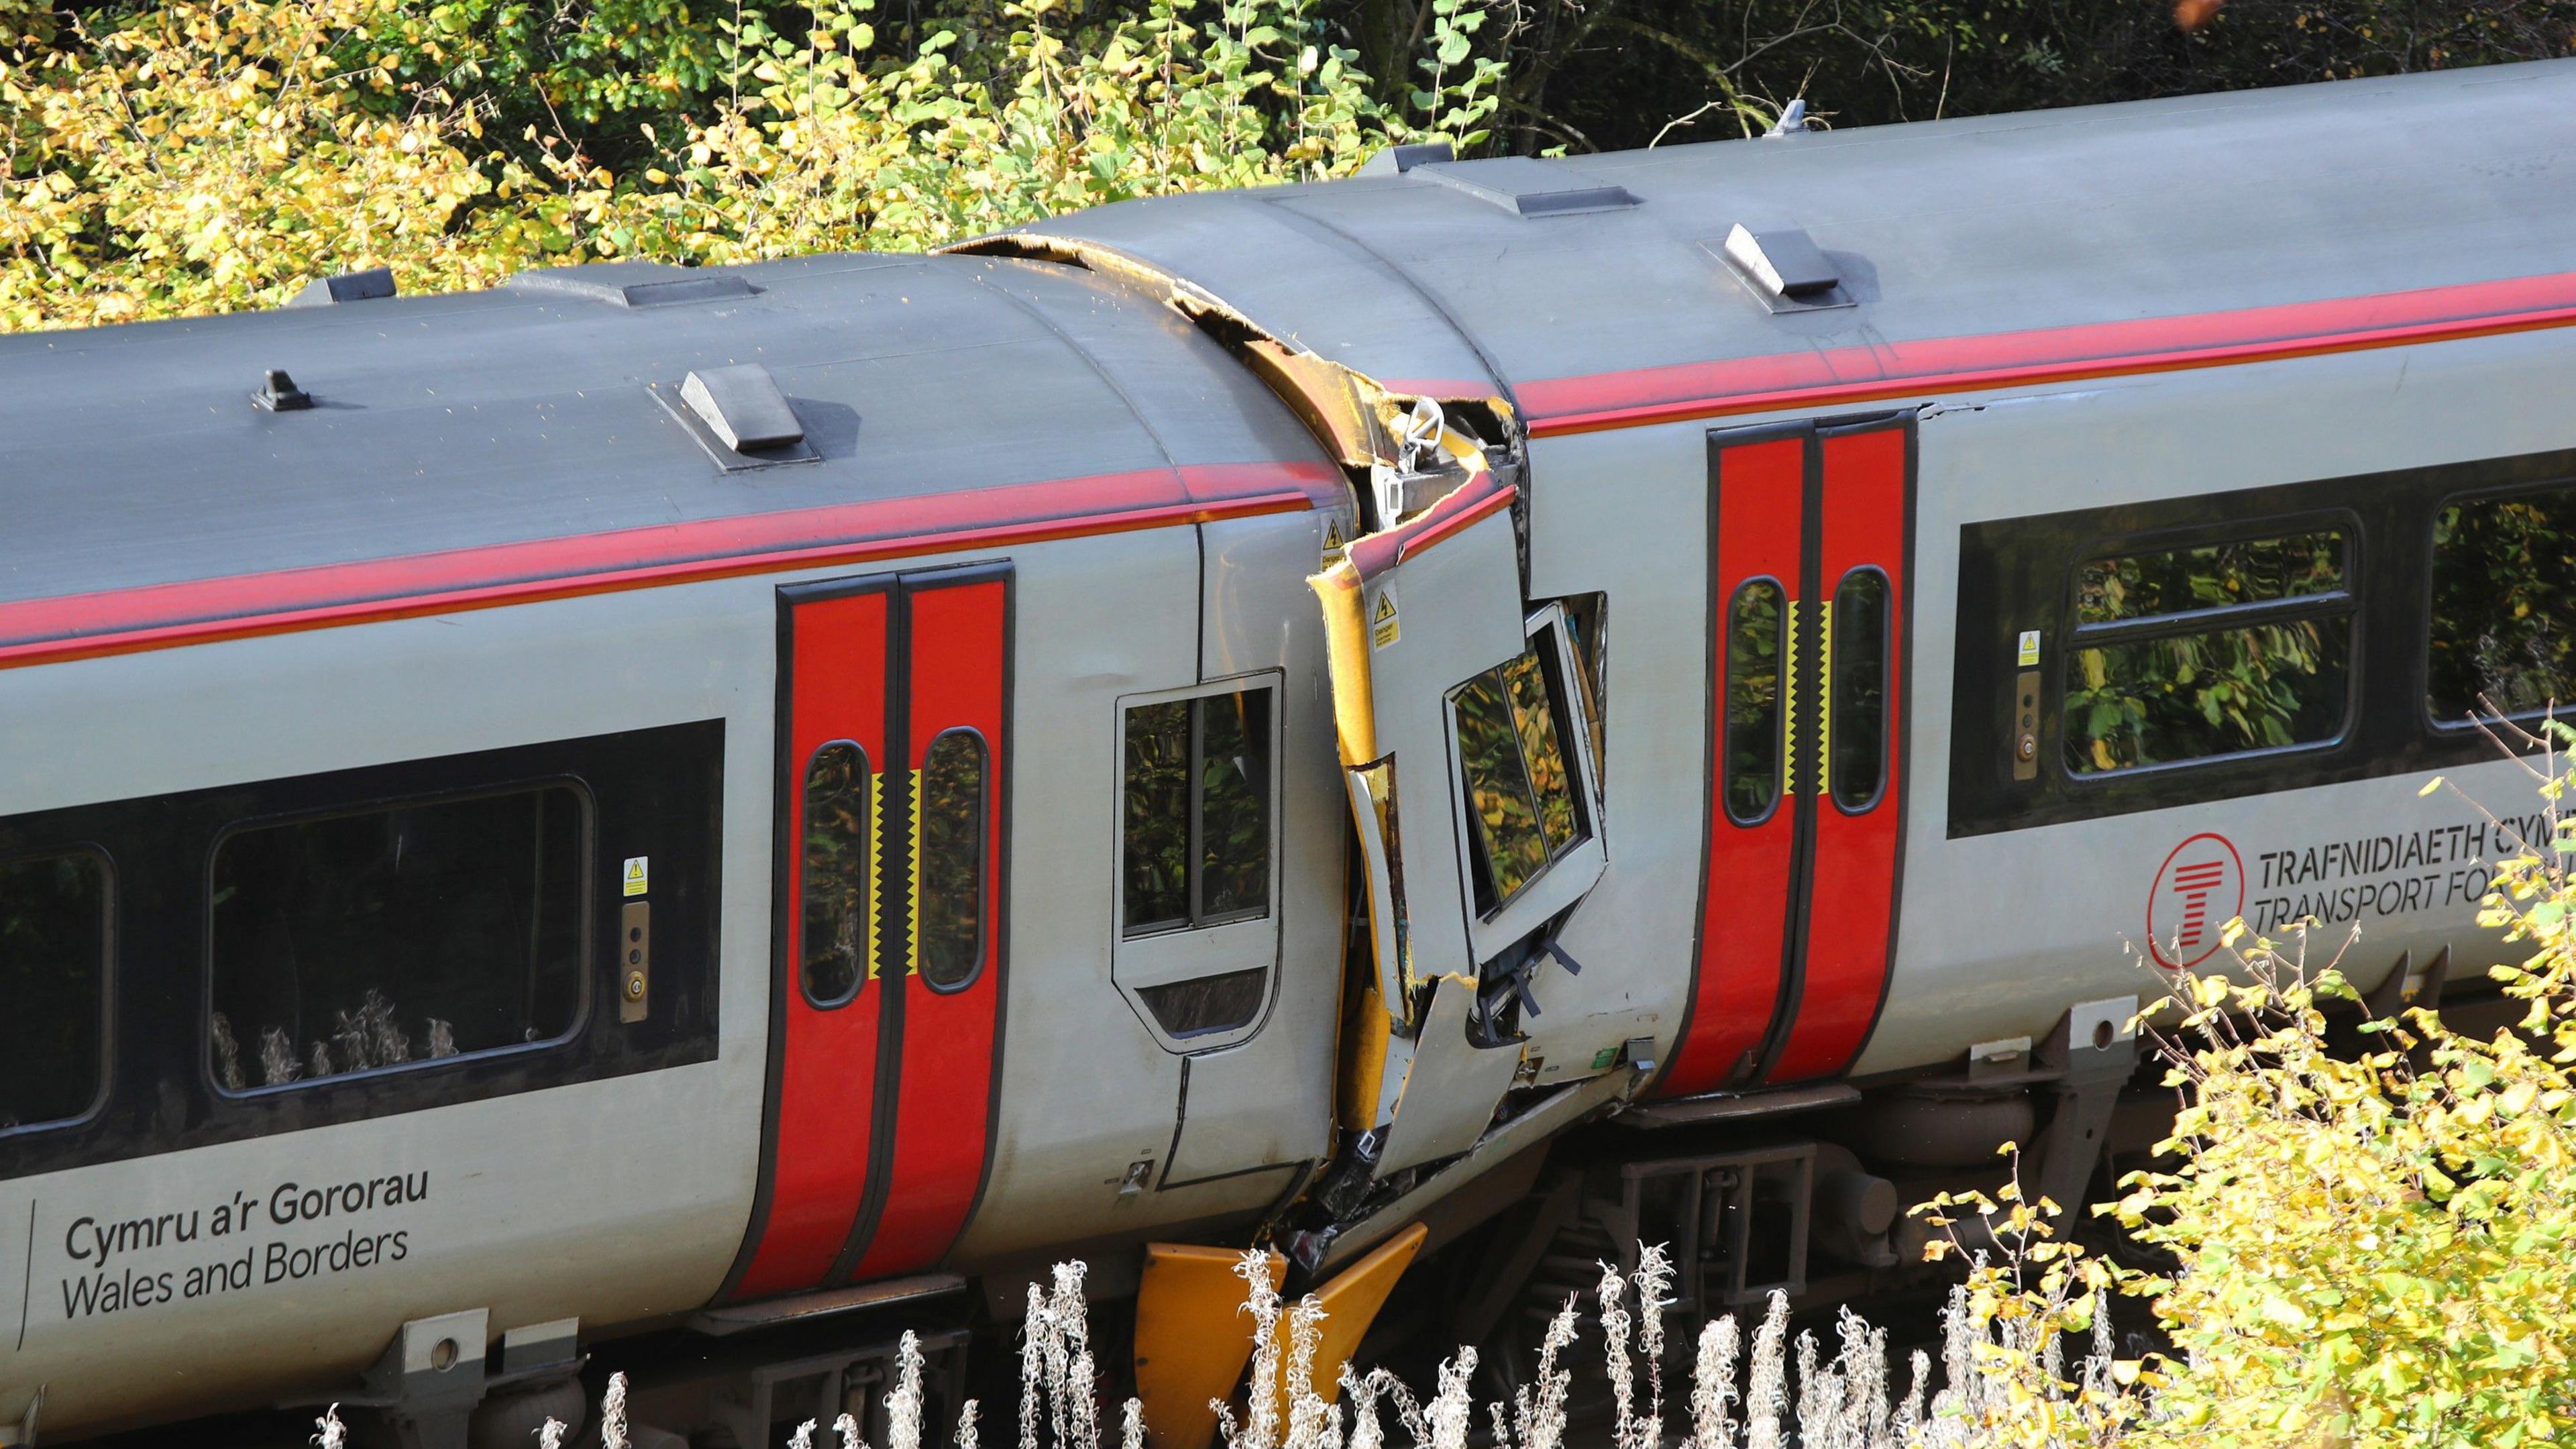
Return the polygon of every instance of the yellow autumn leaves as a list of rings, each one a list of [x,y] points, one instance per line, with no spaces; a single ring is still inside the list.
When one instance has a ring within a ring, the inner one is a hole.
[[[565,139],[532,131],[508,151],[487,143],[477,106],[444,85],[399,81],[392,57],[353,62],[406,23],[394,0],[177,0],[110,27],[64,34],[28,0],[0,0],[0,109],[11,147],[0,185],[0,328],[71,326],[274,305],[315,275],[387,264],[405,293],[485,286],[525,266],[615,257],[720,263],[823,251],[918,249],[1103,201],[1343,175],[1384,144],[1439,134],[1467,140],[1494,106],[1495,64],[1475,59],[1444,69],[1401,115],[1371,99],[1347,51],[1306,41],[1305,0],[1156,0],[1073,46],[1052,29],[1062,0],[1014,0],[1002,7],[1016,29],[971,67],[952,59],[946,31],[906,58],[874,56],[865,0],[817,6],[810,30],[790,39],[760,29],[738,38],[739,89],[670,137],[636,127],[645,162],[617,175]],[[1425,41],[1429,56],[1447,55],[1480,12],[1446,12]]]

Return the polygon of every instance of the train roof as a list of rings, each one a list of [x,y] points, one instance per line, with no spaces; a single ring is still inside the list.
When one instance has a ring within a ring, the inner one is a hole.
[[[1152,518],[1226,500],[1338,486],[1338,476],[1293,415],[1217,343],[1134,288],[1079,270],[1000,258],[832,255],[709,272],[600,265],[525,275],[492,289],[0,339],[0,508],[11,544],[0,562],[0,648],[95,627],[118,608],[102,599],[218,577],[329,569],[389,558],[472,554],[481,564],[440,586],[486,585],[552,569],[666,568],[702,555],[791,552],[869,536],[959,535],[1106,513]],[[803,426],[806,461],[769,462],[708,445],[674,402],[688,373],[748,363],[763,365]],[[283,413],[253,406],[267,369],[284,369],[314,405]],[[356,590],[417,587],[421,576],[344,576],[303,602],[327,608]],[[233,606],[209,594],[162,602],[188,617]]]
[[[1033,230],[1094,241],[1195,282],[1262,325],[1399,388],[1458,391],[1499,384],[1538,428],[1628,396],[1760,385],[1760,368],[1707,373],[1706,364],[1805,354],[1838,374],[1887,366],[1886,351],[1927,340],[2059,332],[2156,319],[2270,312],[2279,325],[2308,325],[2286,307],[2567,273],[2576,262],[2576,156],[2552,119],[2576,108],[2576,61],[2552,61],[2360,81],[1679,146],[1555,161],[1472,160],[1329,184],[1136,201],[1047,221]],[[1848,306],[1774,312],[1717,255],[1734,226],[1804,230],[1837,271]],[[2451,310],[2531,302],[2510,293],[2451,298]]]
[[[101,633],[219,628],[233,613],[329,609],[384,596],[462,600],[574,574],[648,579],[726,559],[794,560],[854,540],[1037,527],[1070,515],[1182,518],[1209,507],[1338,497],[1338,477],[1289,412],[1213,339],[1116,274],[990,255],[817,257],[691,274],[635,263],[529,274],[495,290],[0,338],[0,506],[12,544],[0,565],[0,663]],[[1408,391],[1506,394],[1537,431],[1843,398],[1963,386],[2016,375],[1981,363],[2124,347],[2160,356],[2235,361],[2229,340],[2296,339],[2319,326],[2406,341],[2409,317],[2576,319],[2576,159],[2547,120],[2576,106],[2576,60],[2121,105],[1693,145],[1558,161],[1510,158],[1427,165],[1333,183],[1127,202],[1027,229],[1099,245],[1191,283],[1270,331]],[[689,372],[756,361],[794,402],[816,460],[728,473],[666,402]],[[1718,255],[1735,226],[1809,235],[1837,276],[1834,307],[1763,301]],[[262,412],[249,399],[270,368],[286,370],[317,402],[307,412]],[[303,581],[253,598],[218,585],[245,575]],[[365,569],[373,561],[469,557],[474,566]]]

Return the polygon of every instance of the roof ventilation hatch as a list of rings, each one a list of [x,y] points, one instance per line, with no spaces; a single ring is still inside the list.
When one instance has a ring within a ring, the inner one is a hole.
[[[532,269],[515,274],[504,284],[510,290],[605,302],[630,309],[673,304],[747,297],[758,291],[745,278],[730,272],[649,262],[605,262]]]
[[[1641,205],[1641,199],[1620,185],[1605,183],[1558,163],[1529,157],[1511,156],[1460,162],[1417,162],[1410,171],[1519,216],[1531,218],[1617,210]]]
[[[1756,231],[1738,223],[1721,244],[1701,244],[1719,257],[1748,289],[1774,313],[1852,306],[1853,300],[1842,287],[1838,270],[1803,229],[1791,227]]]
[[[390,268],[377,267],[312,279],[285,303],[289,307],[309,307],[394,297],[398,292]]]
[[[676,400],[663,384],[651,385],[656,400],[691,433],[722,471],[733,472],[787,463],[818,461],[820,455],[804,441],[804,429],[793,408],[765,366],[751,363],[691,371],[678,386]]]
[[[1456,158],[1453,146],[1447,140],[1418,143],[1403,143],[1385,147],[1370,157],[1359,169],[1358,174],[1364,176],[1405,173],[1420,165],[1452,162]]]

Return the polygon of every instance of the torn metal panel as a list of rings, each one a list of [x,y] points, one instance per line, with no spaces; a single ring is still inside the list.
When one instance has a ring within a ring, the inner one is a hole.
[[[1016,257],[1053,262],[1113,276],[1156,297],[1229,345],[1239,359],[1284,401],[1328,451],[1354,476],[1403,465],[1406,429],[1420,395],[1392,391],[1370,377],[1267,330],[1208,290],[1100,243],[1021,230],[972,240],[942,250],[959,254]],[[1464,394],[1432,398],[1435,403],[1481,411],[1506,432],[1518,432],[1513,407],[1499,395]],[[1442,429],[1441,452],[1465,468],[1465,454],[1481,454],[1480,445],[1454,430]],[[1381,517],[1381,526],[1398,520]]]
[[[1420,1036],[1406,1065],[1377,1172],[1382,1177],[1469,1150],[1485,1132],[1508,1090],[1520,1056],[1509,1046],[1480,1046],[1469,1037],[1478,1001],[1473,981],[1448,976],[1435,983]]]

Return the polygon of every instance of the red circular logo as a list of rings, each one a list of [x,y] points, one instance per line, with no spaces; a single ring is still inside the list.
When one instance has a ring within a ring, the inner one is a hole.
[[[2238,851],[2225,836],[2207,831],[2186,839],[2166,857],[2156,877],[2147,907],[2147,932],[2150,952],[2157,963],[2177,971],[2195,966],[2219,949],[2224,925],[2241,914],[2245,895],[2245,879]]]

